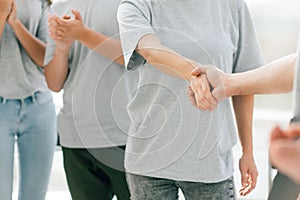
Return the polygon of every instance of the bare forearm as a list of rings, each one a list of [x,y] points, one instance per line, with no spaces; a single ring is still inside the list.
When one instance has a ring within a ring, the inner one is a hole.
[[[29,56],[37,65],[42,67],[43,65],[44,56],[46,47],[46,45],[45,43],[34,36],[28,31],[22,23],[18,20],[12,27],[14,31],[16,36]]]
[[[5,27],[6,23],[6,21],[3,17],[3,19],[0,18],[0,40],[1,42],[3,32],[4,32]]]
[[[247,72],[234,74],[230,76],[230,81],[231,88],[228,89],[229,96],[239,95],[258,94],[283,93],[290,92],[293,86],[294,68],[296,60],[296,55],[295,54],[288,56],[275,61],[260,68],[253,70]]]
[[[52,60],[51,61],[45,68],[44,72],[48,86],[52,91],[59,92],[63,87],[68,75],[68,57],[69,51],[61,51],[57,49],[56,49]]]
[[[85,27],[83,31],[83,33],[79,39],[78,37],[78,41],[89,48],[94,50],[98,53],[108,58],[121,65],[124,65],[124,62],[122,50],[120,41],[116,39],[110,38],[107,36],[97,32],[87,27]]]
[[[236,119],[238,130],[240,140],[243,152],[244,153],[252,153],[253,151],[252,136],[252,130],[253,114],[254,100],[254,96],[252,95],[248,95],[244,96],[238,96],[232,97],[234,110],[235,112]]]

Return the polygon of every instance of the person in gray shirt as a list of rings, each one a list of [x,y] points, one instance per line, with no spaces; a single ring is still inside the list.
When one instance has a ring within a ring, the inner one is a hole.
[[[123,56],[120,42],[118,38],[118,26],[116,16],[119,1],[103,0],[87,0],[83,2],[79,0],[73,0],[54,3],[51,10],[53,14],[49,18],[49,33],[50,37],[47,46],[45,60],[45,74],[49,88],[57,92],[63,89],[63,106],[58,117],[58,127],[64,160],[64,167],[71,195],[73,200],[112,199],[115,194],[119,200],[129,200],[129,192],[125,178],[124,161],[124,151],[127,138],[127,132],[130,121],[126,109],[129,96],[126,89],[126,79]]]
[[[200,0],[177,1],[123,0],[120,5],[118,13],[121,40],[126,68],[130,70],[139,69],[139,84],[136,94],[129,104],[128,109],[132,121],[129,131],[125,160],[125,167],[128,173],[127,178],[133,199],[177,199],[179,187],[182,191],[186,199],[235,199],[235,193],[232,179],[233,169],[233,162],[232,149],[237,140],[235,122],[229,100],[225,100],[212,112],[202,111],[191,106],[186,93],[187,86],[191,83],[194,91],[205,105],[213,104],[205,110],[213,110],[215,101],[210,94],[205,74],[200,77],[191,77],[191,71],[197,66],[203,64],[214,64],[229,73],[241,72],[253,69],[262,65],[263,59],[249,11],[244,1],[240,0],[220,1]],[[252,122],[253,96],[238,96],[233,99],[233,104],[243,152],[240,162],[240,169],[242,177],[242,187],[241,194],[246,195],[255,188],[257,173],[252,151]]]
[[[43,62],[46,46],[47,32],[47,16],[49,8],[49,2],[45,0],[6,0],[0,2],[0,34],[1,38],[0,43],[0,195],[0,200],[12,200],[14,174],[14,151],[16,143],[18,148],[19,174],[19,186],[18,193],[19,199],[26,200],[40,200],[45,199],[47,191],[55,148],[57,135],[56,126],[56,115],[51,93],[47,86],[43,72]]]

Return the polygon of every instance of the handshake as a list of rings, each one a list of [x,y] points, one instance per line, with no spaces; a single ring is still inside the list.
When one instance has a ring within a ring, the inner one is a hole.
[[[222,71],[216,67],[211,65],[204,65],[200,66],[198,65],[191,73],[190,85],[188,88],[188,95],[192,105],[202,110],[212,110],[217,108],[218,103],[226,98],[231,96],[231,92],[230,81],[232,74],[226,74]]]

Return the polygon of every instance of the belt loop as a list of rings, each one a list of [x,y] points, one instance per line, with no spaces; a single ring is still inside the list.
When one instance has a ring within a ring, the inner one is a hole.
[[[34,92],[34,94],[32,96],[32,102],[35,103],[36,103],[37,97],[36,96],[36,92]]]
[[[3,105],[4,104],[6,104],[7,100],[8,99],[2,98]]]

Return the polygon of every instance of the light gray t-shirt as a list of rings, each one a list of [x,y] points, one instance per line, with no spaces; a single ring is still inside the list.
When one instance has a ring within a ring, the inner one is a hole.
[[[298,48],[298,54],[297,61],[295,66],[295,70],[294,87],[294,106],[294,114],[295,120],[299,122],[300,120],[300,43],[299,41]]]
[[[31,95],[36,91],[46,91],[48,90],[46,82],[43,74],[43,70],[33,62],[26,52],[25,50],[16,37],[14,32],[8,24],[6,24],[0,43],[0,96],[4,98],[13,99],[17,99],[24,98]],[[45,0],[34,0],[28,1],[20,0],[16,0],[18,18],[31,34],[37,37],[43,41],[46,41],[47,37],[47,15],[49,6]]]
[[[128,101],[128,97],[126,89],[126,76],[130,74],[124,75],[125,67],[117,64],[93,51],[76,41],[71,48],[69,56],[69,73],[66,82],[64,83],[63,106],[58,117],[58,129],[62,146],[72,148],[92,148],[109,147],[119,145],[126,145],[127,133],[130,122],[126,109]],[[116,1],[106,0],[102,1],[96,0],[74,0],[70,1],[64,1],[54,4],[51,8],[51,12],[55,13],[61,16],[68,14],[72,16],[71,11],[72,8],[77,9],[81,14],[85,25],[96,31],[111,37],[118,38],[118,27],[116,15],[120,1]],[[55,48],[55,44],[53,40],[49,38],[46,51],[45,64],[49,63],[53,56]]]
[[[231,106],[229,98],[220,103],[217,109],[212,112],[202,111],[192,107],[187,96],[188,82],[174,78],[162,73],[155,68],[146,63],[144,59],[134,51],[139,40],[146,34],[156,34],[162,44],[174,50],[185,57],[203,64],[213,64],[228,73],[235,72],[241,72],[255,68],[263,64],[262,54],[248,9],[244,1],[240,0],[189,0],[185,1],[179,0],[123,0],[120,5],[118,13],[118,18],[121,35],[121,40],[126,66],[128,70],[139,68],[139,84],[138,90],[128,106],[129,114],[133,122],[130,127],[125,159],[125,166],[128,172],[147,176],[164,178],[183,181],[208,182],[217,182],[229,178],[233,173],[233,165],[232,146],[237,142],[237,134]]]

